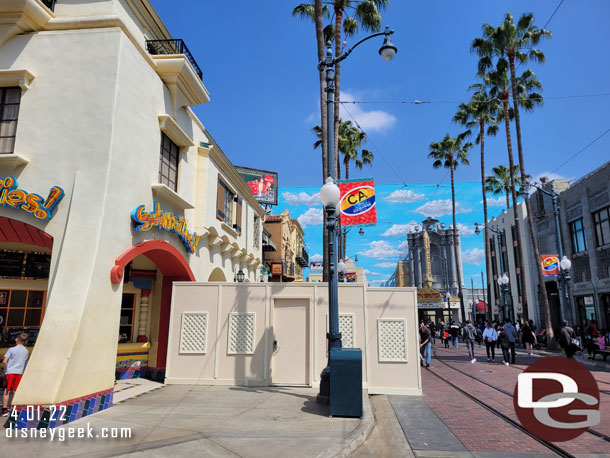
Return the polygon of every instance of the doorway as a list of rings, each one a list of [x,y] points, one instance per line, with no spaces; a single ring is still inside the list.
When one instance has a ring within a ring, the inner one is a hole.
[[[274,385],[285,385],[310,386],[310,307],[309,299],[295,299],[275,298],[273,308],[273,326],[271,336],[272,351],[271,358],[270,382]]]

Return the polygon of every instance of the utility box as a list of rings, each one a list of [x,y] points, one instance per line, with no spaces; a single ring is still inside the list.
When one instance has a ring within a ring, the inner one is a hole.
[[[363,413],[362,400],[362,351],[358,348],[333,348],[330,352],[330,416],[362,417]]]

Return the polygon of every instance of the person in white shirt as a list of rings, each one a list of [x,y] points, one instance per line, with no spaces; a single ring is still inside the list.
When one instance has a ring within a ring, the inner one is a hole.
[[[488,321],[485,329],[483,332],[483,339],[485,343],[488,360],[488,362],[494,363],[495,358],[495,348],[496,342],[498,338],[498,335],[496,331],[492,326],[491,322]]]
[[[2,416],[8,415],[9,407],[9,400],[11,393],[17,390],[19,384],[26,366],[29,357],[29,353],[25,345],[29,336],[25,333],[21,333],[15,338],[16,345],[8,350],[4,356],[3,362],[5,367],[5,371],[7,382],[7,386],[4,392],[3,401]]]

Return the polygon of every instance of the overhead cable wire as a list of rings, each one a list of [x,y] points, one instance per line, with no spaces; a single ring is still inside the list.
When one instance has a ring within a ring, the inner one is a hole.
[[[565,165],[573,159],[595,143],[603,137],[610,132],[610,128],[604,132],[584,147],[580,150],[574,154],[561,164],[552,171],[551,173],[553,173]]]
[[[491,98],[484,101],[469,100],[468,102],[455,100],[440,100],[436,101],[432,100],[423,100],[401,101],[340,101],[339,103],[344,105],[349,104],[408,104],[412,105],[433,104],[449,104],[472,103],[485,103],[500,102],[503,100],[499,98]],[[568,99],[581,98],[604,97],[610,96],[610,92],[606,93],[586,94],[573,95],[555,96],[543,97],[543,100],[549,100]],[[517,100],[529,100],[529,97],[522,97]]]

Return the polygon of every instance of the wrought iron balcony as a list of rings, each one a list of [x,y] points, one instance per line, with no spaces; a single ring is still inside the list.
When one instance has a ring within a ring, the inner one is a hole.
[[[308,253],[304,247],[303,247],[301,251],[301,252],[296,254],[296,262],[302,267],[308,267],[309,265],[309,258]]]
[[[147,40],[146,45],[147,51],[152,55],[162,55],[181,54],[185,55],[188,60],[199,77],[202,81],[202,72],[186,45],[182,39],[173,39],[169,40]]]
[[[56,0],[42,0],[42,2],[46,7],[52,11],[54,11],[55,3],[56,5]]]

